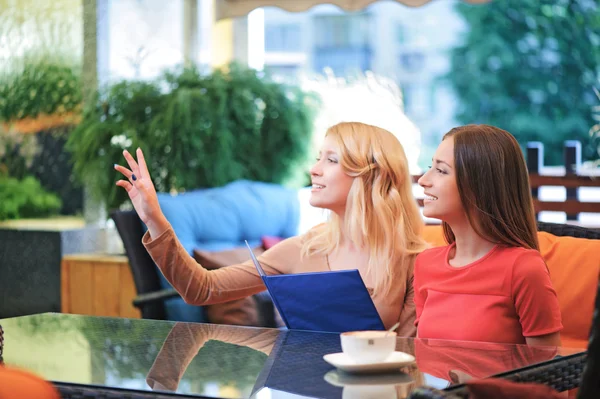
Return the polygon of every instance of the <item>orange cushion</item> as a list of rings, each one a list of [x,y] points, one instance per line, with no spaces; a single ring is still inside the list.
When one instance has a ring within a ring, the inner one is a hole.
[[[0,399],[11,399],[15,398],[24,399],[60,399],[60,395],[53,385],[32,373],[19,369],[4,367],[0,366]]]
[[[421,234],[425,241],[431,245],[431,247],[436,247],[443,246],[447,245],[447,244],[444,238],[443,230],[441,225],[425,225],[422,234]]]
[[[564,347],[587,347],[600,271],[600,240],[587,239],[564,236],[560,237],[544,232],[538,232],[541,253],[549,269],[553,286],[557,293],[564,328],[561,332],[562,343]]]

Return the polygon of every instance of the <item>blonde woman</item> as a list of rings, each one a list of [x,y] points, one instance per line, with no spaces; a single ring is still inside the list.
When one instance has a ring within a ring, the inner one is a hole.
[[[328,130],[315,164],[310,171],[312,180],[311,205],[331,210],[329,221],[317,226],[305,234],[284,240],[261,255],[259,259],[268,275],[358,269],[368,289],[386,329],[399,321],[398,333],[402,336],[414,336],[416,332],[414,325],[415,311],[413,296],[413,268],[415,256],[426,247],[420,235],[423,222],[413,195],[407,159],[400,143],[390,132],[375,126],[352,122],[337,124]],[[114,168],[127,178],[116,183],[126,190],[140,218],[149,228],[142,242],[165,277],[189,304],[206,305],[239,299],[266,290],[265,286],[251,261],[211,271],[205,269],[191,258],[179,242],[173,230],[161,211],[156,193],[148,172],[142,151],[137,149],[137,161],[125,150],[124,155],[130,169],[116,164]]]

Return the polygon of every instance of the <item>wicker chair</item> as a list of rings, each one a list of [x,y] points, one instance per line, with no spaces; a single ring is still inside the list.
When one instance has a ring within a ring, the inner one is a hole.
[[[579,238],[594,239],[600,239],[600,229],[592,228],[587,228],[575,225],[541,222],[538,221],[537,224],[538,231],[546,232],[552,234],[556,236],[567,236]]]
[[[581,383],[577,398],[580,399],[590,399],[600,397],[600,311],[600,283],[599,281],[596,299],[592,327],[589,340],[588,349],[588,356],[581,380]]]
[[[598,360],[594,361],[592,357],[584,353],[568,357],[558,362],[547,362],[496,375],[489,378],[503,378],[518,383],[536,383],[548,386],[560,392],[580,387],[578,399],[587,399],[598,398],[600,385],[596,377],[598,372]],[[412,392],[408,399],[460,399],[468,398],[469,392],[466,384],[459,384],[450,387],[443,391],[427,387],[420,387]],[[582,374],[587,373],[587,378],[582,379]]]

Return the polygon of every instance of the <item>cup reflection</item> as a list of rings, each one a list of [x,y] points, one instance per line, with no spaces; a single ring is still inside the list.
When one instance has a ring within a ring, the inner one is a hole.
[[[342,399],[353,399],[357,398],[366,399],[376,398],[381,399],[396,399],[406,397],[406,390],[404,387],[415,382],[411,376],[403,372],[399,372],[376,374],[351,374],[336,370],[332,370],[325,374],[324,378],[329,384],[343,388]]]

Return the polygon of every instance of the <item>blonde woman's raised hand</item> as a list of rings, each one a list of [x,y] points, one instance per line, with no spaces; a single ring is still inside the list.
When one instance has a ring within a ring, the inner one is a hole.
[[[125,189],[139,217],[147,226],[152,237],[156,237],[161,233],[168,228],[168,223],[161,210],[155,188],[151,179],[142,151],[139,147],[136,152],[137,160],[126,150],[122,151],[129,168],[116,164],[114,166],[115,170],[121,173],[125,178],[116,182],[116,185]]]

